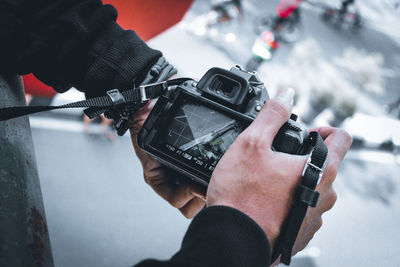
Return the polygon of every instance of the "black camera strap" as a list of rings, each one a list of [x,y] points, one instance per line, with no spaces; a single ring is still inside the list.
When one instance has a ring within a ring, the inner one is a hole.
[[[141,107],[151,99],[157,98],[165,93],[169,89],[167,87],[179,85],[186,81],[192,79],[186,78],[179,78],[166,81],[143,85],[132,89],[121,92],[117,89],[107,91],[107,95],[88,99],[81,101],[66,104],[57,106],[24,106],[0,108],[0,121],[3,121],[22,116],[45,111],[70,108],[87,108],[84,112],[89,118],[93,118],[105,112],[109,112],[107,117],[114,119],[118,117],[114,116],[116,114],[120,117],[129,112],[134,111]]]
[[[313,149],[309,157],[303,170],[301,182],[296,191],[294,198],[292,207],[288,216],[286,219],[276,243],[272,256],[272,263],[281,255],[280,262],[289,265],[291,261],[291,256],[293,247],[302,223],[305,217],[309,205],[310,207],[316,207],[319,196],[319,192],[315,190],[316,186],[319,184],[325,168],[328,151],[326,146],[318,132],[311,132],[308,140],[313,147]]]

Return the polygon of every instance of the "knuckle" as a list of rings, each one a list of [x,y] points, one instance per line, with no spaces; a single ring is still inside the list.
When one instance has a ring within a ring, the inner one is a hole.
[[[170,203],[170,205],[174,207],[174,208],[178,208],[178,209],[182,207],[183,205],[182,206],[182,201],[174,195],[169,195],[166,200]]]
[[[328,164],[324,172],[324,179],[326,183],[331,184],[333,183],[337,175],[338,169],[338,167],[334,164],[330,163],[332,164]]]
[[[338,129],[340,133],[341,134],[342,134],[347,142],[351,142],[352,141],[352,137],[351,136],[348,132],[342,129]]]
[[[195,200],[197,201],[192,201],[183,207],[179,209],[182,214],[188,219],[192,219],[195,216],[205,207],[205,203],[200,200],[198,203],[199,200]]]
[[[322,227],[323,223],[323,221],[321,217],[320,216],[317,220],[316,227],[315,226],[316,230],[318,230]]]
[[[260,138],[262,138],[259,133],[251,129],[247,129],[249,130],[241,134],[238,138],[238,140],[244,148],[251,148],[258,147],[259,144],[262,139]]]
[[[268,101],[268,103],[267,107],[270,113],[271,113],[275,116],[279,116],[281,118],[287,119],[289,116],[289,111],[285,105],[280,101],[276,99],[272,99]]]
[[[351,148],[350,147],[352,144],[353,140],[351,135],[345,131],[346,141],[347,148]]]
[[[333,188],[328,195],[327,198],[327,210],[329,210],[333,207],[337,200],[337,194]]]
[[[189,210],[182,211],[181,209],[181,212],[186,219],[192,219],[194,216],[193,212],[192,212]]]
[[[342,129],[338,128],[336,128],[337,133],[341,136],[342,136],[343,140],[343,144],[342,145],[347,148],[346,150],[351,146],[352,142],[352,136],[346,131]]]
[[[143,171],[143,176],[145,183],[151,186],[152,184],[151,185],[151,180],[149,176],[146,172],[147,171]]]

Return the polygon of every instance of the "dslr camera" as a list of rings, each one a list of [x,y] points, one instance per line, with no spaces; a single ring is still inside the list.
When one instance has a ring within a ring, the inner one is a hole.
[[[214,170],[219,160],[242,131],[251,124],[264,104],[269,98],[268,92],[256,73],[243,71],[238,65],[228,70],[217,68],[211,68],[198,82],[194,80],[188,80],[179,85],[172,87],[162,96],[158,100],[138,135],[138,142],[139,146],[157,160],[169,167],[180,172],[197,183],[207,186]],[[272,150],[292,154],[304,155],[310,152],[311,147],[308,143],[308,131],[296,122],[297,116],[292,114],[290,119],[280,129],[274,140]]]

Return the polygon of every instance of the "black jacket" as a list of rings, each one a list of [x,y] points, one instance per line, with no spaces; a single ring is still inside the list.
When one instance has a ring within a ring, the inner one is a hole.
[[[0,0],[0,73],[33,74],[45,83],[54,87],[57,91],[62,92],[74,87],[85,92],[87,97],[102,95],[110,88],[128,88],[134,83],[139,84],[150,68],[161,55],[161,53],[148,47],[133,31],[125,31],[115,23],[117,12],[111,5],[103,5],[100,0]],[[140,263],[136,267],[164,266],[211,267],[235,266],[264,267],[269,265],[270,251],[268,240],[263,231],[253,220],[238,210],[226,207],[210,207],[199,213],[192,222],[183,240],[181,249],[168,261],[147,260]]]
[[[102,95],[108,88],[122,88],[132,86],[132,82],[139,83],[150,68],[161,55],[159,51],[151,49],[132,31],[126,31],[116,24],[117,11],[110,5],[104,5],[98,0],[0,0],[0,72],[11,71],[20,74],[32,73],[42,81],[54,87],[57,91],[62,92],[67,90],[73,86],[86,93],[87,97]]]

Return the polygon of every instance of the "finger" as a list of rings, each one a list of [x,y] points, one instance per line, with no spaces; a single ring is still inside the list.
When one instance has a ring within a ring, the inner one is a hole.
[[[307,212],[305,219],[304,219],[293,247],[292,253],[292,257],[298,253],[298,252],[303,250],[308,244],[315,234],[321,227],[323,222],[321,216],[312,209],[308,209]]]
[[[190,189],[188,185],[184,184],[178,185],[168,182],[169,183],[155,184],[150,184],[150,185],[156,193],[157,193],[174,207],[179,209],[182,208],[195,197],[190,191]]]
[[[332,127],[318,127],[320,128],[315,128],[310,130],[310,132],[313,131],[317,131],[327,144],[333,143],[338,144],[347,151],[352,143],[352,139],[350,135],[345,131],[341,129]],[[342,152],[341,156],[344,157],[345,153]]]
[[[272,266],[273,267],[278,265],[279,263],[280,265],[281,257],[280,255],[275,261],[276,262],[274,262],[269,266]]]
[[[151,170],[151,177],[149,174],[145,175],[146,182],[161,196],[166,200],[173,206],[179,209],[184,206],[194,198],[197,197],[205,200],[206,188],[193,182],[188,178],[182,174],[172,169],[164,167],[158,167]]]
[[[277,96],[267,101],[254,121],[245,131],[245,134],[251,137],[257,137],[254,138],[259,146],[263,148],[271,146],[274,138],[281,127],[289,118],[291,113],[294,94],[294,90],[291,88],[286,90],[281,91]]]
[[[187,218],[189,219],[192,218],[200,212],[205,206],[205,201],[202,200],[202,199],[195,197],[190,201],[183,207],[179,209],[182,214]]]
[[[175,179],[179,184],[183,184],[187,186],[190,193],[191,194],[195,197],[197,197],[205,201],[206,201],[206,196],[207,188],[199,184],[194,183],[194,182],[184,175],[174,170],[168,168],[167,171],[167,176],[170,177],[175,177]]]
[[[195,195],[194,196],[199,198],[205,201],[206,201],[206,196],[207,188],[203,186],[194,184],[191,184],[189,185],[191,194]]]
[[[323,129],[322,134],[328,133],[324,141],[326,143],[328,150],[327,165],[322,178],[321,181],[322,184],[332,184],[337,174],[338,169],[340,164],[350,147],[352,140],[350,136],[346,131],[339,129],[333,129],[335,130],[327,129]]]
[[[315,206],[315,211],[319,213],[318,214],[322,215],[325,212],[333,208],[333,207],[337,200],[337,195],[333,187],[331,185],[329,188],[322,193],[320,192],[321,193],[316,207]],[[318,191],[318,186],[317,189]]]
[[[145,172],[145,180],[153,189],[157,193],[174,207],[181,208],[187,204],[191,200],[195,197],[191,192],[192,189],[188,183],[183,179],[181,174],[171,169],[163,167],[158,167],[149,172]]]
[[[148,113],[152,110],[156,103],[158,99],[150,99],[144,106],[139,109],[136,113],[140,114],[141,113]]]
[[[129,126],[132,138],[136,138],[137,135],[142,127],[144,123],[144,122],[150,113],[152,109],[157,101],[156,99],[151,99],[153,100],[148,101],[148,103],[137,111],[134,114],[131,120],[130,121]]]
[[[324,141],[328,147],[328,150],[336,152],[335,153],[335,154],[340,161],[342,160],[349,149],[352,143],[352,139],[350,135],[345,131],[341,129],[336,129],[333,133],[328,136]]]
[[[329,127],[325,126],[323,127],[318,127],[310,129],[309,128],[309,132],[318,132],[323,139],[325,140],[326,138],[337,130],[337,128],[333,127]]]
[[[183,174],[173,169],[166,167],[165,166],[166,173],[166,177],[175,179],[175,181],[179,184],[184,184],[188,187],[190,192],[195,196],[197,196],[205,199],[207,188],[197,183],[196,183],[189,178]]]

